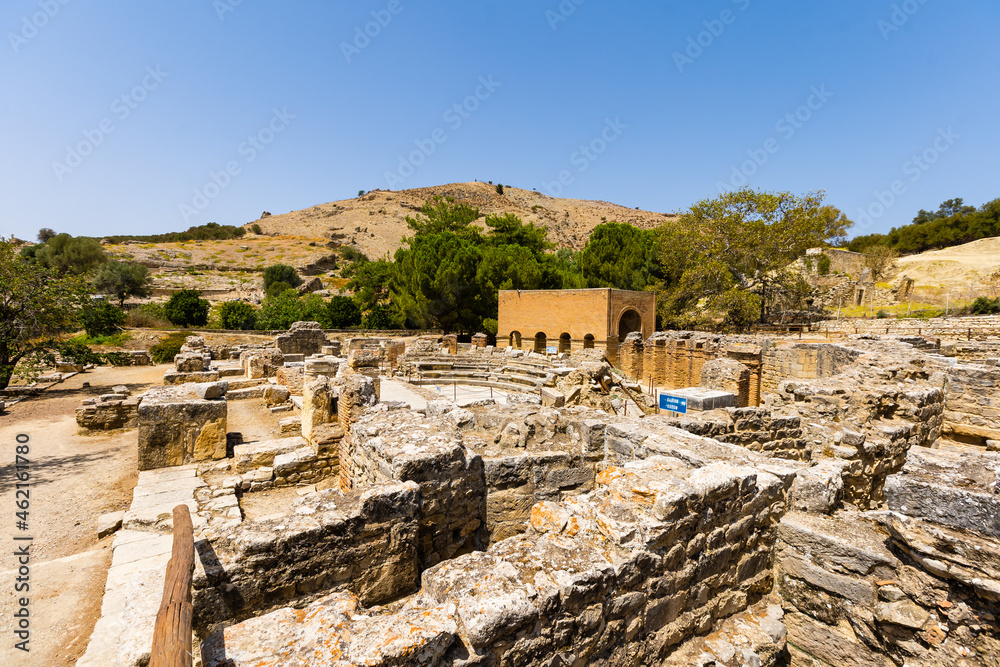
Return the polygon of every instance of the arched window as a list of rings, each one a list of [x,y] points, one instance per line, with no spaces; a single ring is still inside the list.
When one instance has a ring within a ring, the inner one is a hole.
[[[571,351],[571,337],[569,333],[562,333],[560,336],[558,350],[559,353],[567,353]]]
[[[595,338],[592,334],[586,334],[584,338],[583,349],[594,349]]]
[[[642,332],[642,319],[640,314],[634,309],[627,309],[620,317],[618,329],[618,337],[619,341],[623,341],[628,334],[634,332]]]
[[[534,341],[534,351],[541,354],[546,354],[547,338],[544,332],[540,332],[536,333]]]
[[[509,346],[513,348],[520,349],[521,347],[521,336],[520,332],[516,331],[512,331],[509,335]]]

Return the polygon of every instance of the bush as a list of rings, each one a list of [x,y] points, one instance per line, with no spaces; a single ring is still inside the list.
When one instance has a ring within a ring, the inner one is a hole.
[[[360,310],[356,303],[350,298],[345,296],[333,296],[327,306],[330,328],[339,329],[343,329],[355,326],[360,325],[362,321],[362,315]]]
[[[829,274],[830,270],[831,262],[829,255],[823,254],[818,257],[817,263],[817,270],[819,274],[824,276]]]
[[[970,312],[975,315],[987,315],[1000,313],[1000,298],[978,297],[971,306]]]
[[[266,290],[266,297],[275,297],[286,291],[294,291],[291,285],[283,281],[279,281],[271,284]]]
[[[148,303],[140,306],[127,312],[126,317],[126,323],[128,327],[143,328],[166,328],[172,326],[165,316],[164,309],[164,305],[159,303]]]
[[[250,228],[253,233],[257,235],[261,235],[263,234],[261,226],[257,223],[254,223]]]
[[[250,330],[254,329],[256,320],[256,314],[255,310],[251,304],[241,301],[226,301],[219,308],[220,326],[222,329],[235,330]]]
[[[173,295],[164,306],[164,313],[168,321],[175,325],[187,327],[191,325],[200,326],[207,324],[210,304],[207,300],[200,299],[200,293],[196,290],[181,290]]]
[[[88,336],[94,338],[111,335],[119,331],[126,320],[126,316],[123,310],[105,300],[96,300],[84,305],[81,310],[80,318]]]
[[[504,186],[500,184],[497,184],[495,189],[497,193],[497,194],[502,195],[504,194]]]
[[[378,330],[384,330],[393,328],[391,313],[388,307],[381,305],[376,305],[366,313],[363,319],[362,326],[365,329]]]
[[[180,353],[180,349],[183,345],[187,337],[185,333],[172,333],[150,348],[149,353],[154,363],[159,364],[172,362],[175,356]]]
[[[66,341],[58,344],[56,347],[61,358],[71,361],[78,364],[93,364],[98,365],[102,363],[101,356],[91,350],[89,346],[83,344],[70,341]]]
[[[266,268],[263,274],[264,290],[268,291],[271,286],[276,283],[281,282],[285,283],[291,287],[296,287],[302,284],[302,279],[294,268],[285,264],[276,264]]]
[[[884,319],[889,317],[889,314],[885,311],[880,309],[880,310],[876,312],[876,315],[875,315],[877,319]]]
[[[266,298],[257,314],[256,330],[287,330],[294,322],[302,320],[303,307],[298,295],[294,290],[289,290]]]

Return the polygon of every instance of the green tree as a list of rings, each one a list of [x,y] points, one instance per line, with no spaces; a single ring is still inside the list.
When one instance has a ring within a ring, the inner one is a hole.
[[[840,242],[851,222],[835,208],[822,205],[822,193],[811,193],[801,197],[786,192],[770,193],[744,188],[715,198],[699,201],[677,219],[663,224],[663,265],[680,276],[678,283],[669,290],[669,307],[674,313],[703,305],[707,309],[726,313],[733,309],[732,320],[744,321],[748,304],[738,293],[746,291],[757,296],[758,318],[763,320],[770,300],[794,282],[794,273],[788,270],[790,265],[809,248]]]
[[[8,386],[19,363],[45,353],[52,348],[51,337],[76,326],[78,310],[86,300],[86,284],[78,277],[57,275],[55,271],[29,263],[19,256],[10,240],[0,237],[0,390]]]
[[[43,227],[39,231],[37,235],[37,239],[39,243],[45,243],[56,236],[56,232],[52,229]]]
[[[262,235],[263,233],[261,226],[257,223],[253,223],[250,228],[253,233],[257,235]]]
[[[276,296],[286,291],[295,291],[293,287],[284,281],[278,281],[270,284],[266,290],[266,296],[271,297]]]
[[[369,310],[377,304],[386,302],[390,297],[392,280],[394,273],[394,267],[392,261],[385,259],[373,261],[366,261],[352,265],[355,269],[352,278],[345,288],[354,292],[354,297],[360,309],[364,311]]]
[[[221,328],[229,330],[254,330],[256,322],[256,312],[252,305],[243,301],[234,300],[222,303],[219,309],[219,313]]]
[[[362,329],[373,330],[386,330],[394,328],[392,318],[392,314],[390,308],[384,305],[376,305],[365,314],[362,324]]]
[[[96,240],[84,237],[74,237],[66,233],[62,233],[51,238],[43,245],[35,250],[35,260],[42,267],[54,270],[60,275],[72,274],[77,275],[83,275],[89,273],[100,266],[108,260],[106,253]]]
[[[92,338],[111,335],[118,332],[125,322],[126,316],[122,309],[104,300],[94,300],[89,303],[85,303],[81,309],[80,319],[88,336]]]
[[[295,290],[286,290],[276,295],[265,298],[257,315],[256,330],[288,330],[296,321],[318,321],[323,325],[323,320],[327,319],[325,304],[318,295],[308,295],[305,299],[301,299]],[[322,310],[322,319],[316,316],[318,310]]]
[[[266,292],[272,284],[279,282],[285,283],[292,287],[298,287],[303,282],[294,267],[284,264],[276,264],[266,268],[263,274],[264,288]]]
[[[610,287],[626,290],[643,291],[665,279],[664,273],[661,269],[658,232],[654,230],[643,230],[631,225],[611,222],[599,225],[593,230],[586,246],[577,259],[578,267],[589,287]]]
[[[478,235],[478,230],[469,226],[480,217],[479,209],[463,203],[455,203],[454,198],[447,198],[438,196],[430,200],[423,205],[418,216],[414,217],[409,216],[405,218],[409,228],[417,234],[429,234],[443,232]]]
[[[436,232],[418,235],[408,241],[408,247],[397,250],[395,257],[396,269],[393,284],[393,297],[408,321],[420,328],[441,328],[447,331],[470,331],[478,328],[482,318],[482,294],[477,283],[477,269],[481,256],[478,247],[468,239],[453,232]]]
[[[113,296],[119,300],[119,307],[124,307],[124,301],[130,297],[144,298],[152,294],[152,277],[148,268],[136,262],[123,262],[111,260],[101,266],[96,275],[94,281],[95,288],[101,292]]]
[[[355,301],[348,297],[339,295],[331,297],[327,307],[330,324],[330,328],[337,329],[344,329],[355,326],[360,325],[362,321],[362,313]]]
[[[200,293],[196,290],[182,290],[172,295],[165,305],[164,310],[165,315],[172,324],[179,326],[203,326],[207,324],[210,305],[208,301],[200,298]]]

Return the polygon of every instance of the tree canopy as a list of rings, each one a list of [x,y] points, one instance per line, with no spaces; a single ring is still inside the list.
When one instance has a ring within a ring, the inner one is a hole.
[[[764,317],[770,300],[781,290],[797,287],[797,281],[787,267],[809,248],[840,242],[852,223],[837,209],[822,204],[822,193],[810,193],[801,197],[786,192],[770,193],[745,188],[698,202],[677,219],[665,223],[661,246],[664,266],[680,277],[678,283],[667,291],[668,307],[674,313],[688,311],[701,302],[705,309],[723,312],[735,325]]]
[[[53,270],[60,275],[72,274],[77,275],[84,275],[93,271],[109,260],[105,252],[96,240],[85,237],[74,237],[67,233],[61,233],[49,238],[45,243],[34,247],[26,255],[33,256],[35,262],[42,267]]]
[[[26,358],[52,348],[51,337],[78,324],[77,312],[86,300],[86,283],[74,274],[60,276],[52,269],[30,263],[18,254],[10,241],[0,237],[0,388],[7,388],[18,364]]]
[[[850,251],[863,252],[868,246],[881,245],[888,246],[900,254],[911,254],[968,243],[979,239],[1000,236],[1000,199],[995,199],[977,208],[965,204],[963,199],[957,198],[944,201],[937,211],[931,212],[921,209],[914,218],[911,224],[892,229],[888,234],[876,233],[854,237],[846,246]]]
[[[609,222],[597,226],[592,233],[586,246],[576,259],[580,271],[586,276],[589,287],[612,287],[629,290],[642,291],[663,281],[665,277],[661,264],[659,245],[659,232],[655,230],[643,230],[628,224]]]
[[[99,291],[117,298],[119,302],[119,307],[123,306],[126,299],[130,297],[146,297],[152,294],[152,279],[148,267],[135,262],[123,262],[111,260],[99,268],[94,280],[94,286]]]

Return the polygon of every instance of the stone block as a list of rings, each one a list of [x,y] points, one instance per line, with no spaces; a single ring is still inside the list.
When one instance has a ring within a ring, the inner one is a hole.
[[[101,539],[109,535],[114,533],[121,528],[125,513],[124,510],[100,515],[97,522],[98,539]]]
[[[799,510],[824,513],[831,513],[837,508],[842,499],[844,486],[843,477],[843,471],[847,464],[840,461],[824,461],[812,467],[800,471],[797,475],[790,491],[790,501],[793,508]]]
[[[207,383],[198,383],[191,385],[195,393],[200,399],[213,400],[223,398],[227,391],[229,385],[225,382],[211,382]]]
[[[323,347],[329,344],[318,322],[295,322],[287,332],[276,337],[276,346],[279,351],[285,354],[300,354],[308,356],[319,353]]]
[[[138,408],[138,461],[140,470],[147,470],[212,459],[221,459],[226,457],[227,405],[225,400],[206,400],[197,397],[194,392],[185,388],[154,388],[146,393]]]

